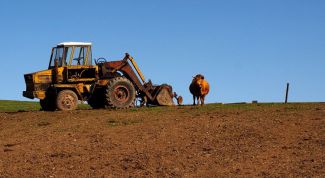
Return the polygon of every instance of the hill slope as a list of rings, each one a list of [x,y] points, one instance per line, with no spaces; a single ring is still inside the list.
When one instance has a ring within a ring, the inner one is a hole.
[[[325,104],[307,104],[219,105],[212,105],[201,107],[186,106],[182,107],[159,107],[123,110],[79,110],[68,112],[39,112],[41,111],[0,113],[0,177],[23,177],[27,175],[33,177],[129,177],[200,177],[239,176],[250,177],[254,176],[267,177],[275,177],[320,176],[324,175],[325,157],[323,153],[325,144],[324,136],[325,130]]]

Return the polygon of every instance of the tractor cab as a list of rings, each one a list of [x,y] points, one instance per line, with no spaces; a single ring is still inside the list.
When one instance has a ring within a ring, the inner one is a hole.
[[[81,42],[64,42],[57,45],[56,47],[52,48],[52,51],[49,65],[49,69],[55,70],[58,78],[57,83],[65,82],[69,82],[73,83],[78,82],[85,82],[89,81],[90,82],[94,81],[96,77],[97,67],[96,65],[92,65],[92,60],[91,43]]]
[[[50,60],[49,69],[51,69],[55,67],[55,61],[57,61],[58,65],[58,67],[71,66],[91,66],[92,62],[91,43],[79,42],[65,42],[58,44],[56,47],[52,48],[52,52]]]

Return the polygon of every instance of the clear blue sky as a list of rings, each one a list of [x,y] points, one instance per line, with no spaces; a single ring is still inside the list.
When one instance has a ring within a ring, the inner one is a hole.
[[[0,38],[1,64],[0,68],[1,86],[0,99],[17,100],[29,100],[22,97],[22,92],[25,88],[23,74],[47,68],[50,55],[50,48],[63,41],[84,41],[93,43],[93,57],[104,57],[111,60],[123,58],[125,52],[129,52],[137,61],[146,78],[150,78],[155,84],[168,83],[173,85],[175,91],[183,95],[185,103],[192,103],[192,98],[188,90],[193,75],[201,72],[211,84],[211,90],[206,102],[237,102],[257,100],[261,102],[276,102],[283,101],[286,83],[290,81],[289,101],[325,101],[325,0],[319,0],[203,0],[166,0],[162,1],[154,0],[122,0],[118,1],[100,0],[87,1],[83,0],[30,1],[2,0],[0,4]]]

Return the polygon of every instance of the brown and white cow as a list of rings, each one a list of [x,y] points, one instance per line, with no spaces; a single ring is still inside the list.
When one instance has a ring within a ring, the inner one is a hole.
[[[197,98],[197,104],[199,105],[201,100],[201,105],[205,104],[204,103],[205,97],[209,92],[210,88],[209,83],[205,80],[203,75],[199,74],[198,74],[194,77],[193,78],[191,85],[190,83],[189,89],[191,93],[193,96],[193,105],[195,105],[195,101]]]

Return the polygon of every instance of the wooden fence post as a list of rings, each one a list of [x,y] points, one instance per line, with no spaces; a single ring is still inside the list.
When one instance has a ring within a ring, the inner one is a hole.
[[[285,99],[285,103],[287,103],[288,99],[289,87],[289,83],[287,83],[286,92]]]

